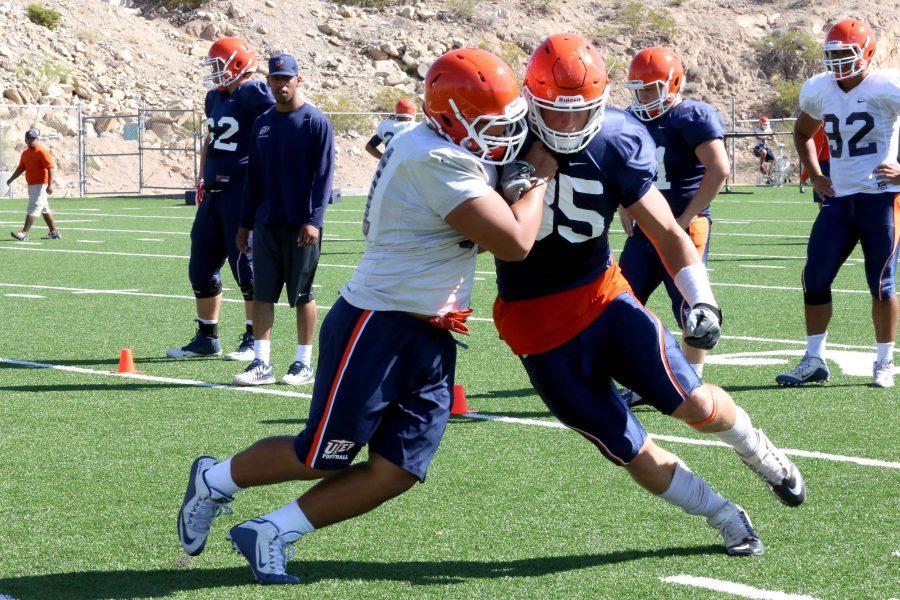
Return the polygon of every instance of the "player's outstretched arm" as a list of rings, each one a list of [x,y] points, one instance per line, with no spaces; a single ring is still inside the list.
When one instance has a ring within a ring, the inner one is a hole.
[[[535,241],[543,212],[543,199],[546,187],[543,183],[555,174],[557,165],[555,160],[542,144],[536,142],[525,157],[534,167],[534,175],[543,181],[520,196],[511,206],[496,192],[464,202],[445,217],[446,222],[465,237],[504,261],[521,261],[528,255]]]
[[[685,300],[691,308],[684,326],[685,342],[694,347],[709,350],[715,346],[721,334],[722,316],[712,292],[706,269],[686,232],[679,226],[663,196],[654,186],[644,196],[628,208],[641,228],[653,243],[666,268]]]
[[[814,140],[814,136],[822,122],[803,111],[801,111],[794,126],[793,135],[794,144],[804,168],[807,172],[815,190],[821,195],[830,197],[835,195],[830,178],[824,176],[819,163]]]

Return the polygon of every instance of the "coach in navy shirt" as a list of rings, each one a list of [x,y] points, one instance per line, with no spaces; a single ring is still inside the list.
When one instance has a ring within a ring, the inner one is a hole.
[[[270,333],[274,318],[274,306],[286,284],[290,306],[297,308],[298,343],[295,359],[281,382],[293,385],[312,383],[314,371],[311,360],[312,344],[317,315],[312,286],[321,248],[321,234],[325,208],[331,194],[334,160],[333,126],[321,112],[303,100],[297,89],[301,79],[296,59],[286,53],[270,57],[268,82],[277,104],[257,119],[252,130],[241,227],[235,240],[242,252],[250,252],[251,230],[254,267],[254,311],[255,359],[244,372],[235,376],[234,383],[238,385],[262,385],[276,382],[270,358]]]

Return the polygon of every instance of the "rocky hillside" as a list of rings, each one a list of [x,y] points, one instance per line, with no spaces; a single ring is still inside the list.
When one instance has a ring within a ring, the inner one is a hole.
[[[421,93],[421,78],[433,58],[453,47],[477,46],[493,50],[521,71],[529,52],[550,32],[577,29],[595,41],[604,53],[613,81],[621,83],[630,55],[653,42],[671,45],[680,52],[688,68],[688,95],[711,102],[729,116],[733,96],[739,117],[790,111],[799,79],[818,68],[818,42],[831,21],[853,15],[867,20],[879,32],[879,65],[900,65],[900,10],[892,3],[879,6],[867,0],[826,0],[813,4],[799,0],[752,1],[748,0],[598,0],[576,3],[559,0],[518,0],[393,3],[382,0],[359,0],[358,5],[306,0],[208,0],[199,8],[163,9],[158,0],[1,0],[0,7],[0,95],[5,103],[83,104],[86,114],[109,114],[143,107],[202,107],[201,62],[211,40],[226,34],[246,37],[263,57],[275,51],[289,51],[300,58],[306,94],[323,109],[334,111],[368,111],[389,109],[397,97]],[[340,184],[365,185],[374,164],[360,149],[373,123],[368,117],[335,117],[339,139]],[[53,30],[28,20],[27,5],[36,2],[61,13],[60,24]],[[613,103],[624,106],[628,98],[620,84],[614,90]]]

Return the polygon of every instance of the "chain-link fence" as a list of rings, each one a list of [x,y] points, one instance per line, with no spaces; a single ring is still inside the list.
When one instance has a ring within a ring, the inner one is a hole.
[[[17,179],[8,190],[5,184],[9,177],[17,168],[22,152],[25,148],[25,132],[33,127],[40,132],[41,142],[50,149],[55,164],[54,179],[55,196],[80,196],[80,182],[81,164],[79,138],[80,106],[12,105],[0,104],[0,197],[23,197],[27,194],[24,176]]]

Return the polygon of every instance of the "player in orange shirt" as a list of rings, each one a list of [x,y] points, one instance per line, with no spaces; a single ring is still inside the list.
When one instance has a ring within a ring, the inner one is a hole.
[[[11,232],[12,237],[20,241],[27,241],[29,231],[38,215],[42,216],[50,231],[43,239],[60,239],[61,235],[56,225],[49,207],[47,196],[53,193],[52,185],[54,164],[49,150],[44,146],[39,144],[40,132],[33,128],[26,131],[25,138],[27,147],[22,153],[19,164],[16,170],[6,182],[8,186],[23,173],[25,173],[28,190],[29,201],[25,221],[22,230]]]
[[[816,132],[813,137],[816,149],[817,157],[823,173],[826,177],[830,176],[830,150],[827,136],[824,130],[824,122]],[[805,167],[801,170],[800,185],[801,194],[804,190],[804,184],[811,179]],[[823,198],[814,188],[813,193],[813,199],[821,209]]]

